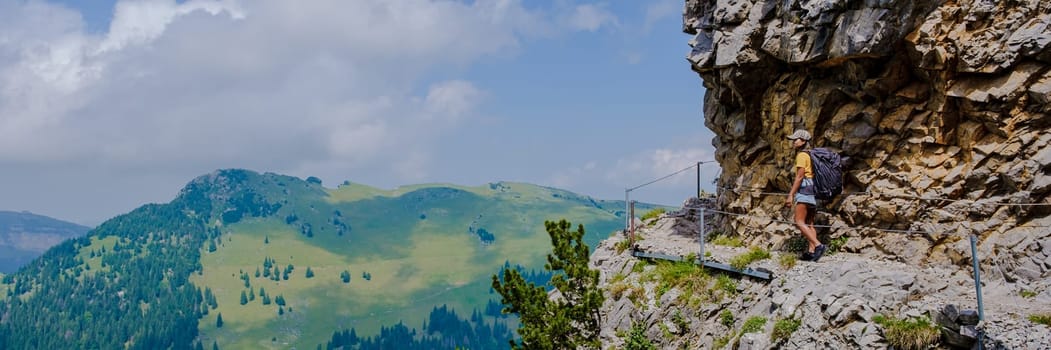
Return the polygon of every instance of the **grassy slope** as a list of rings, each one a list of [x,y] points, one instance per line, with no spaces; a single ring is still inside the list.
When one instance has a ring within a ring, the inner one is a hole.
[[[380,326],[404,321],[409,328],[419,328],[433,306],[447,304],[463,316],[497,295],[489,295],[490,278],[506,260],[540,269],[551,246],[542,221],[564,218],[576,224],[584,223],[589,233],[586,239],[591,247],[622,225],[622,219],[614,214],[622,208],[599,208],[603,204],[622,205],[618,202],[595,202],[566,192],[524,184],[502,183],[478,187],[443,185],[415,185],[387,191],[356,184],[346,185],[328,191],[328,197],[292,194],[276,216],[262,219],[249,219],[223,228],[222,245],[213,253],[202,250],[204,273],[191,279],[202,288],[210,287],[218,298],[219,307],[203,319],[199,326],[207,345],[215,338],[223,348],[311,348],[328,340],[335,329],[354,327],[363,337],[377,333]],[[295,267],[288,282],[253,277],[266,256],[275,260],[282,271],[289,262]],[[276,304],[263,306],[258,291],[262,286],[272,298],[282,294],[293,311],[278,317]],[[240,271],[248,272],[256,298],[243,307],[239,302],[241,292],[245,290]],[[497,236],[493,245],[482,245],[469,228],[483,228]],[[306,238],[296,225],[308,221],[314,229],[314,238]],[[348,224],[351,230],[342,236],[337,235],[334,217]],[[348,269],[352,276],[350,284],[343,284],[338,275]],[[287,226],[284,218],[293,212],[299,221]],[[223,316],[225,327],[217,329],[214,322],[220,312]],[[316,276],[307,280],[304,275],[309,265]],[[361,279],[363,271],[372,273],[372,281]]]

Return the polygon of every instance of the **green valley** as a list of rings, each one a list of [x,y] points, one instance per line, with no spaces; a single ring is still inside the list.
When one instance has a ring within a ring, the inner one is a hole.
[[[405,338],[430,340],[443,346],[468,345],[440,341],[441,336],[464,338],[463,330],[478,337],[499,338],[494,347],[504,348],[514,319],[493,315],[491,277],[507,264],[540,270],[551,245],[543,221],[563,219],[586,226],[586,242],[591,246],[623,226],[623,202],[596,200],[561,190],[520,183],[494,183],[474,188],[447,184],[414,185],[387,190],[346,182],[335,188],[322,187],[319,180],[240,170],[223,170],[195,179],[169,204],[146,206],[102,224],[86,237],[61,244],[32,263],[25,271],[2,278],[8,290],[0,311],[10,316],[0,322],[0,348],[49,347],[107,348],[117,344],[129,348],[201,347],[240,348],[295,348],[338,347],[350,333],[357,339]],[[135,304],[138,311],[130,324],[121,316]],[[41,333],[40,339],[10,336]],[[70,334],[66,337],[49,338],[43,334]],[[73,295],[60,302],[60,295]],[[32,324],[48,326],[30,329]]]

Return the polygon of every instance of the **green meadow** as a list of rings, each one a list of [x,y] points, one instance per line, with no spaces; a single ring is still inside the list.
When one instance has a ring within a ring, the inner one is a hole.
[[[219,305],[198,323],[204,345],[217,341],[224,348],[313,348],[328,341],[334,331],[352,328],[361,336],[377,335],[381,327],[401,322],[419,332],[433,307],[446,305],[465,318],[475,309],[482,310],[489,299],[499,300],[499,295],[490,293],[491,276],[506,262],[541,270],[551,242],[544,228],[544,221],[564,219],[586,226],[586,241],[591,247],[623,226],[623,201],[599,201],[560,190],[519,183],[497,183],[474,187],[439,184],[406,186],[388,191],[348,182],[323,192],[305,191],[292,181],[275,181],[276,186],[258,186],[255,192],[282,206],[266,217],[250,217],[222,226],[213,252],[208,244],[201,248],[203,272],[190,278],[200,289],[211,288]],[[272,260],[282,274],[292,264],[288,280],[255,276],[267,259]],[[287,305],[263,305],[260,288],[273,300],[280,295]],[[241,305],[241,292],[255,298]],[[351,277],[345,284],[340,275],[347,270]],[[222,314],[223,326],[217,327],[217,316]],[[315,276],[306,278],[308,266]],[[247,289],[242,274],[249,275]]]

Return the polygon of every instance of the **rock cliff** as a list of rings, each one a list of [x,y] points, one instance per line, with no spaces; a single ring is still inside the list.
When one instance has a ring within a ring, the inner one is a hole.
[[[662,348],[712,348],[724,345],[739,348],[887,348],[887,330],[874,319],[875,315],[908,318],[925,315],[953,332],[964,333],[974,315],[961,316],[953,306],[976,308],[969,236],[977,236],[987,320],[976,328],[986,333],[986,345],[993,348],[1051,348],[1051,328],[1031,322],[1027,317],[1051,312],[1051,97],[1051,2],[1044,0],[776,0],[686,0],[683,31],[693,35],[688,60],[705,85],[704,121],[716,136],[712,141],[721,170],[712,207],[725,213],[710,213],[711,230],[773,252],[773,258],[752,264],[773,271],[776,279],[768,283],[722,277],[670,283],[668,267],[633,258],[621,234],[599,244],[592,259],[607,289],[604,345],[618,348],[640,335]],[[818,217],[820,239],[836,246],[837,253],[817,263],[780,264],[773,261],[797,253],[801,242],[783,204],[791,183],[793,149],[785,136],[803,128],[814,134],[814,147],[829,147],[846,157],[844,194],[823,205]],[[681,256],[697,251],[697,230],[689,216],[679,213],[645,224],[636,249]],[[725,262],[746,248],[714,247],[712,258]],[[752,318],[764,320],[759,330],[743,331]],[[799,330],[782,337],[793,321]]]
[[[1051,130],[1051,2],[1044,0],[993,1],[989,0],[932,1],[878,0],[686,0],[683,31],[694,35],[688,58],[705,85],[704,119],[716,136],[713,141],[722,172],[717,181],[720,209],[755,216],[750,218],[721,217],[724,228],[771,247],[783,247],[796,230],[781,221],[784,197],[792,182],[791,157],[795,154],[785,136],[800,128],[812,131],[815,147],[830,147],[848,158],[844,191],[817,220],[834,227],[821,232],[826,240],[845,237],[847,251],[871,255],[886,255],[911,264],[929,263],[964,266],[970,262],[966,235],[977,234],[990,265],[983,265],[1010,280],[1031,281],[1048,277],[1051,229],[1031,223],[1051,214]]]

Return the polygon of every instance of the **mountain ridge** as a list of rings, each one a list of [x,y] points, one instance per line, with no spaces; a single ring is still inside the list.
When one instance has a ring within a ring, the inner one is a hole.
[[[89,227],[43,215],[36,214],[26,211],[17,212],[11,211],[0,211],[0,273],[11,273],[38,256],[48,249],[64,240],[84,235],[89,231]]]
[[[31,341],[56,347],[125,346],[148,348],[185,347],[216,342],[219,346],[281,348],[344,343],[348,331],[358,334],[365,347],[385,337],[425,330],[425,335],[397,339],[422,344],[459,331],[449,328],[451,320],[471,314],[472,344],[505,344],[507,339],[489,343],[482,338],[502,334],[513,320],[479,311],[490,309],[489,278],[504,266],[538,269],[550,245],[542,224],[545,219],[565,218],[588,226],[588,239],[595,244],[623,225],[623,202],[604,201],[566,191],[521,183],[500,182],[472,187],[464,186],[406,185],[390,191],[350,183],[327,189],[318,180],[242,169],[221,169],[192,179],[169,203],[144,205],[101,224],[87,236],[57,245],[18,274],[4,276],[0,290],[9,290],[0,308],[0,344],[22,349]],[[149,313],[121,319],[130,305],[149,305]],[[13,337],[4,334],[70,334],[69,338]],[[38,311],[53,310],[58,299],[76,313]],[[440,323],[426,322],[428,310]],[[23,328],[31,324],[49,325],[32,329]],[[280,305],[268,302],[280,297]]]

